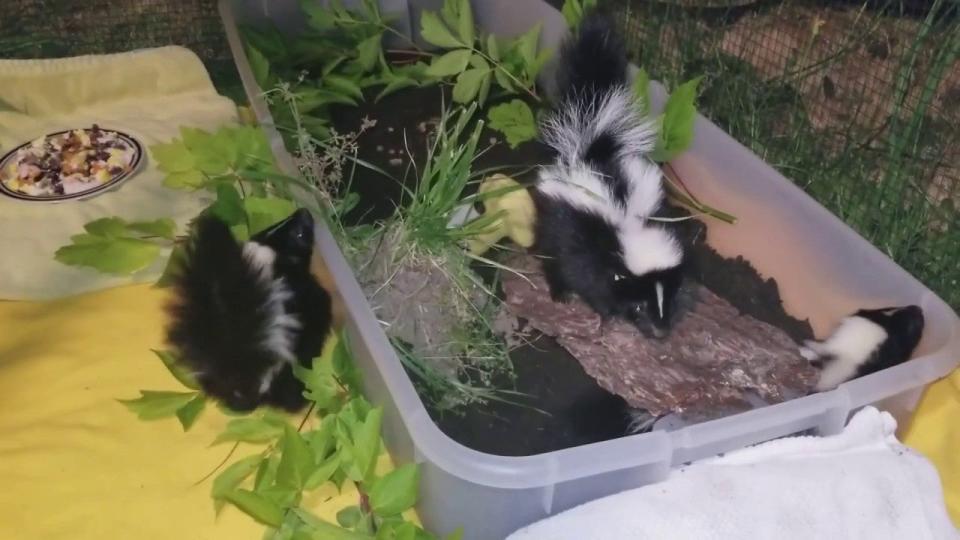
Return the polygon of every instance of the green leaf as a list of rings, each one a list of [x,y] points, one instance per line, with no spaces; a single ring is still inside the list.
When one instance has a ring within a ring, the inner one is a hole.
[[[642,116],[648,116],[650,111],[649,88],[649,76],[643,68],[640,68],[633,82],[633,89],[634,95],[638,101],[639,111]]]
[[[341,465],[339,455],[334,454],[314,469],[304,483],[304,489],[310,490],[318,488],[332,478],[333,474],[338,470]]]
[[[561,12],[569,28],[577,27],[583,15],[582,8],[579,0],[565,0],[561,8]]]
[[[278,468],[276,481],[278,486],[286,487],[298,490],[302,489],[307,478],[314,468],[314,455],[304,439],[297,431],[287,424],[284,428],[284,435],[282,441],[282,451],[281,460]]]
[[[336,414],[326,414],[320,421],[319,427],[306,433],[305,437],[313,452],[316,461],[321,463],[328,459],[330,452],[335,446],[336,441],[333,435],[336,419]]]
[[[259,494],[246,490],[239,489],[225,494],[223,498],[251,517],[263,524],[274,527],[279,527],[283,520],[283,509],[274,502]]]
[[[463,72],[466,68],[470,60],[472,53],[471,49],[459,49],[447,53],[434,59],[427,71],[428,75],[436,77],[444,77],[454,75]]]
[[[379,407],[370,411],[361,425],[353,432],[353,440],[354,444],[353,451],[354,463],[361,477],[353,479],[359,481],[367,481],[373,473],[381,448],[381,442],[380,431],[382,423],[383,409]]]
[[[670,95],[665,106],[656,147],[651,154],[651,159],[658,162],[665,162],[671,160],[677,155],[687,150],[692,142],[694,134],[694,125],[697,111],[695,105],[697,90],[701,77],[697,77],[680,85]]]
[[[270,63],[266,56],[258,49],[249,43],[246,44],[247,58],[256,82],[262,90],[270,90],[271,86],[270,81]]]
[[[142,420],[155,420],[174,416],[180,408],[190,402],[198,394],[194,392],[177,392],[140,390],[141,398],[126,400],[117,400]]]
[[[89,267],[107,273],[121,275],[130,275],[147,267],[155,261],[160,252],[160,246],[149,241],[131,238],[93,239],[85,237],[81,243],[64,246],[55,251],[54,259],[60,262],[72,266]]]
[[[201,171],[194,169],[174,172],[168,174],[163,181],[163,186],[173,189],[177,189],[193,191],[204,187],[205,182],[205,178]]]
[[[140,233],[149,236],[153,236],[171,240],[175,239],[176,235],[176,224],[172,219],[166,218],[156,219],[158,220],[148,221],[132,222],[127,225],[128,230]]]
[[[247,215],[242,198],[233,184],[224,182],[217,185],[216,192],[216,200],[210,207],[210,212],[228,225],[245,224]]]
[[[203,411],[206,404],[206,397],[202,394],[197,394],[195,398],[176,411],[176,415],[182,426],[185,432],[189,430]]]
[[[363,99],[363,92],[360,86],[355,82],[348,78],[336,75],[328,75],[323,80],[325,85],[339,92],[341,92],[357,99]]]
[[[484,78],[490,74],[490,69],[468,69],[459,75],[457,82],[453,90],[453,100],[460,103],[468,103],[476,97],[479,91]]]
[[[495,61],[500,61],[500,55],[498,42],[496,37],[493,33],[487,36],[487,48],[486,52],[491,59]]]
[[[359,389],[361,385],[361,378],[348,349],[345,336],[341,335],[338,340],[331,355],[331,363],[333,372],[336,376],[347,388],[354,389]]]
[[[168,143],[160,143],[152,145],[150,149],[153,159],[161,171],[169,173],[188,171],[195,168],[194,158],[182,140],[176,139]]]
[[[378,516],[387,516],[399,514],[412,507],[416,502],[418,497],[419,475],[419,468],[414,464],[407,464],[392,471],[375,482],[369,493],[370,503],[373,510]]]
[[[357,64],[364,73],[369,72],[375,67],[381,51],[382,37],[382,32],[361,41],[357,46]],[[358,99],[362,97],[362,93],[358,96]]]
[[[318,30],[328,30],[334,27],[333,13],[324,7],[321,3],[316,0],[299,0],[299,4],[302,11],[308,15],[308,24],[312,27]]]
[[[463,527],[460,527],[445,537],[444,536],[444,540],[462,540],[464,533]]]
[[[529,106],[521,100],[515,99],[507,103],[501,104],[491,108],[488,114],[490,127],[504,134],[509,145],[513,148],[524,142],[534,139],[537,135],[537,125],[533,114]]]
[[[445,48],[454,48],[463,47],[466,45],[454,36],[435,12],[424,10],[421,15],[421,36],[430,44]]]
[[[537,52],[539,41],[539,36],[541,28],[541,24],[539,23],[518,38],[517,43],[518,50],[524,62],[525,66],[532,66],[536,64],[537,60]]]
[[[169,351],[150,349],[161,361],[175,379],[187,388],[193,390],[199,390],[199,386],[194,377],[190,372],[179,363],[173,353]]]
[[[440,13],[442,20],[447,27],[453,28],[458,26],[460,16],[460,12],[464,3],[463,0],[443,0],[443,4],[441,8]]]
[[[477,98],[478,102],[481,106],[485,104],[490,92],[493,77],[491,71],[488,71],[482,79],[479,91]]]
[[[460,0],[460,4],[457,25],[458,34],[464,44],[468,46],[472,46],[475,40],[474,21],[472,11],[469,0]]]
[[[248,216],[249,222],[250,234],[254,235],[287,218],[296,210],[295,204],[290,200],[273,197],[257,197],[249,196],[243,200],[244,206]]]
[[[258,466],[257,473],[254,482],[254,489],[258,492],[262,492],[275,483],[277,472],[279,466],[280,458],[276,453],[273,453]]]
[[[374,537],[368,534],[361,533],[348,530],[336,525],[325,522],[309,514],[305,511],[301,509],[294,509],[298,516],[304,522],[305,526],[296,531],[292,540],[374,540]]]
[[[284,430],[284,426],[262,418],[241,417],[231,420],[221,434],[216,437],[213,444],[236,441],[254,443],[262,443],[274,440],[281,436]]]
[[[84,225],[84,229],[92,235],[110,239],[125,236],[126,230],[126,223],[123,219],[116,217],[106,217],[89,222]]]
[[[225,469],[214,479],[211,491],[211,496],[215,501],[215,508],[218,512],[223,503],[223,499],[225,495],[233,491],[266,461],[262,454],[256,454],[244,458],[233,463]]]
[[[509,92],[515,92],[517,88],[514,82],[503,68],[498,68],[494,70],[494,75],[496,80],[500,87]]]
[[[282,508],[293,507],[298,506],[302,498],[302,489],[290,487],[278,484],[263,487],[255,492],[270,500]]]
[[[378,102],[383,98],[399,90],[417,85],[418,83],[412,78],[401,76],[392,78],[377,95],[373,101]]]
[[[337,513],[336,516],[337,523],[342,527],[346,529],[352,529],[357,525],[364,516],[359,506],[353,505],[344,508]]]

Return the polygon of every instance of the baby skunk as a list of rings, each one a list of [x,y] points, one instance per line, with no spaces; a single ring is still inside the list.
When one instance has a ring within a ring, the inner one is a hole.
[[[829,338],[824,341],[807,341],[800,350],[801,355],[808,360],[822,365],[822,370],[816,387],[817,391],[829,390],[851,379],[864,376],[899,364],[908,360],[921,338],[925,323],[923,313],[920,307],[913,305],[907,307],[861,310],[845,318]]]
[[[559,105],[542,127],[545,141],[558,153],[553,165],[542,168],[532,194],[537,212],[534,250],[542,259],[544,272],[555,301],[575,293],[604,318],[619,317],[632,322],[645,332],[661,337],[667,334],[674,309],[674,301],[682,279],[683,249],[675,233],[664,225],[648,219],[660,209],[664,198],[660,169],[645,156],[653,149],[656,133],[654,123],[641,117],[633,94],[627,83],[627,60],[624,46],[605,19],[593,13],[582,21],[578,34],[569,39],[562,48],[558,74]]]
[[[168,341],[178,350],[181,362],[194,372],[204,392],[237,411],[249,411],[260,405],[270,405],[293,411],[304,406],[303,385],[293,374],[294,361],[309,368],[314,357],[320,354],[331,325],[331,297],[309,273],[313,242],[313,219],[309,212],[301,209],[285,220],[259,233],[241,245],[235,240],[226,224],[210,214],[201,216],[196,223],[185,261],[174,281],[175,298],[170,307],[172,322],[168,329]]]

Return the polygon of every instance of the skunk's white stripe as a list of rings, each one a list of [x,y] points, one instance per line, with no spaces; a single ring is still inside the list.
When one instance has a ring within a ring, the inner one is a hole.
[[[840,325],[828,339],[813,347],[807,347],[821,356],[829,356],[822,370],[816,387],[818,391],[830,390],[853,377],[857,371],[883,343],[889,337],[883,327],[867,319],[857,316],[851,316],[844,319]]]
[[[662,319],[664,315],[663,305],[664,301],[664,289],[663,284],[659,281],[655,282],[655,286],[659,315]]]
[[[634,156],[630,156],[620,161],[630,190],[627,202],[627,212],[628,216],[645,218],[654,214],[660,207],[663,201],[662,176],[660,168],[645,158]]]
[[[582,159],[585,151],[601,134],[610,133],[620,144],[619,158],[639,154],[646,154],[653,150],[656,136],[656,127],[654,121],[640,118],[638,104],[631,91],[627,87],[620,86],[607,91],[596,106],[586,104],[581,100],[572,100],[565,104],[563,108],[551,115],[542,124],[541,129],[545,142],[558,152],[560,162],[570,166]]]
[[[260,395],[265,394],[270,388],[275,378],[283,368],[287,362],[278,362],[265,371],[261,379],[260,385],[258,390]]]
[[[274,250],[267,246],[256,242],[250,242],[243,243],[242,249],[243,255],[253,269],[257,270],[261,277],[265,279],[272,279],[273,273],[273,267],[276,257]]]
[[[669,269],[675,267],[682,262],[682,248],[679,242],[674,236],[664,229],[656,226],[645,226],[641,219],[630,217],[618,227],[618,238],[623,251],[623,260],[628,270],[635,275],[642,275],[652,271]]]
[[[619,223],[624,217],[623,209],[617,205],[607,184],[599,173],[582,164],[574,167],[554,166],[541,168],[537,189],[546,196],[565,202],[571,206],[586,212],[592,213],[603,218],[612,225]]]
[[[276,254],[270,247],[254,242],[246,242],[242,249],[244,258],[258,273],[259,285],[266,289],[268,298],[264,308],[267,313],[268,323],[262,331],[261,344],[264,348],[286,362],[292,362],[295,358],[293,349],[295,336],[295,331],[301,328],[300,320],[285,311],[285,303],[292,297],[292,293],[281,278],[273,279],[273,264],[276,258]],[[274,375],[270,375],[271,382]]]

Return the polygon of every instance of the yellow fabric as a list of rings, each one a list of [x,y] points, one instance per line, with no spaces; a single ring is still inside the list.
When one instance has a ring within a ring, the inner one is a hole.
[[[177,137],[181,125],[211,130],[236,119],[236,108],[232,101],[217,94],[200,59],[188,49],[173,46],[109,55],[47,60],[0,60],[0,155],[34,138],[65,129],[88,127],[94,123],[131,134],[148,150],[150,145]],[[114,214],[129,219],[173,218],[181,226],[209,203],[202,195],[163,188],[162,177],[148,152],[145,166],[117,189],[86,200],[51,204],[19,201],[0,196],[0,298],[31,300],[56,298],[117,285],[153,281],[163,269],[160,262],[132,277],[109,277],[93,270],[65,266],[52,260],[57,248],[70,243],[70,236],[82,232],[83,223]]]
[[[943,485],[946,505],[955,526],[960,527],[960,369],[947,377],[929,386],[925,391],[903,438],[905,443],[923,454],[932,461],[939,473]]]
[[[479,255],[484,253],[505,237],[509,238],[522,247],[531,247],[534,241],[534,225],[536,210],[530,193],[515,180],[502,174],[495,174],[482,182],[479,188],[480,195],[503,191],[500,195],[492,195],[484,201],[485,215],[503,214],[489,229],[478,234],[468,240],[469,249],[473,253]]]
[[[176,540],[260,539],[265,528],[229,506],[216,519],[209,494],[211,481],[193,485],[218,465],[230,449],[230,445],[209,446],[228,419],[211,405],[187,434],[175,419],[143,422],[115,400],[136,397],[139,390],[183,390],[148,349],[162,347],[165,292],[145,285],[133,285],[42,303],[0,301],[0,478],[0,538],[50,540]],[[333,522],[338,509],[358,503],[357,493],[347,485],[341,495],[332,489],[315,492],[304,502],[320,516]],[[242,444],[230,461],[256,453],[260,448]],[[390,467],[386,455],[379,464],[382,472]]]

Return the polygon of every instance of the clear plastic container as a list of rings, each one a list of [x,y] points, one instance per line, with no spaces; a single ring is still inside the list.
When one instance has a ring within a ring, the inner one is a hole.
[[[928,324],[913,361],[845,384],[834,390],[694,425],[633,436],[527,457],[502,457],[474,451],[450,439],[434,425],[376,319],[348,265],[328,230],[318,229],[318,247],[334,277],[347,310],[346,330],[363,374],[369,399],[385,407],[384,429],[387,446],[399,461],[416,460],[422,467],[421,498],[417,508],[426,527],[443,534],[462,526],[467,540],[499,539],[526,524],[599,497],[662,480],[673,466],[800,432],[836,434],[855,410],[870,403],[893,413],[904,424],[926,385],[951,371],[960,362],[960,322],[954,312],[937,296],[767,164],[706,119],[698,117],[693,147],[672,164],[696,196],[739,217],[737,225],[709,222],[709,243],[726,256],[743,255],[764,275],[776,278],[786,309],[796,317],[809,318],[819,336],[825,334],[841,317],[859,308],[913,303],[922,306]],[[255,113],[264,126],[282,168],[291,173],[296,169],[278,134],[254,80],[237,31],[237,22],[255,25],[269,19],[286,31],[295,32],[302,27],[297,0],[221,0],[220,7],[233,54]],[[543,26],[541,46],[556,47],[565,32],[565,22],[556,10],[541,0],[486,0],[473,2],[477,23],[494,34],[515,35],[540,22]],[[415,28],[422,8],[436,9],[441,1],[380,0],[384,11],[399,14],[402,27]],[[657,87],[652,100],[662,102],[663,90]]]

